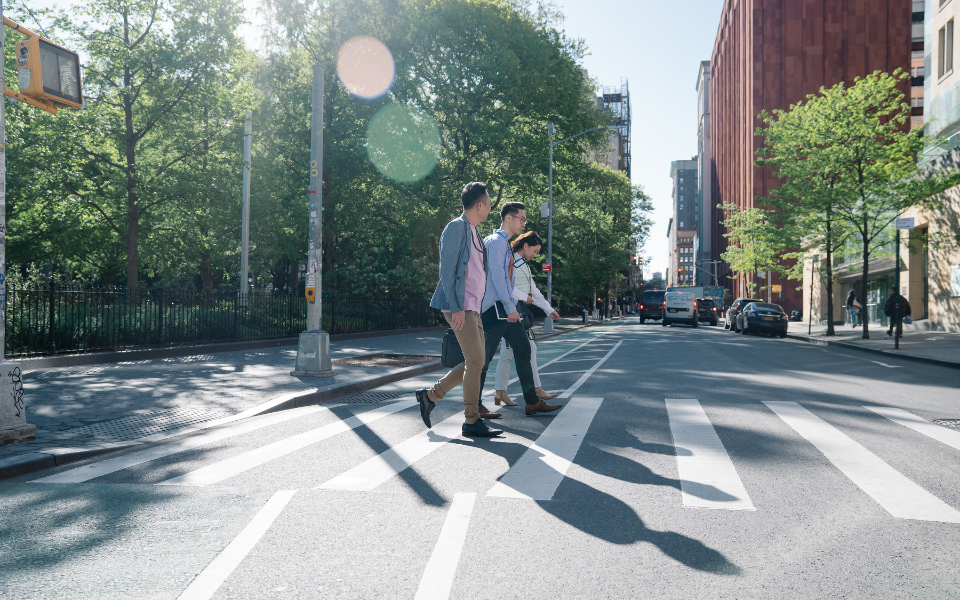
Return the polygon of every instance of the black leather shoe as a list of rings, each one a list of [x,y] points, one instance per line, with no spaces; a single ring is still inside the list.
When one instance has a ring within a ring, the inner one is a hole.
[[[479,419],[473,424],[464,423],[462,427],[462,435],[470,437],[496,437],[503,433],[503,431],[490,428],[487,426],[483,419]]]
[[[430,414],[437,404],[429,400],[427,389],[420,389],[415,392],[416,398],[420,406],[420,412],[423,421],[428,428],[432,428],[432,422],[431,424]]]

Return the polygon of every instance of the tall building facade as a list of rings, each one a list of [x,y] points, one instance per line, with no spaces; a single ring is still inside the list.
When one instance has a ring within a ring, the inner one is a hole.
[[[631,175],[631,110],[628,78],[623,78],[618,86],[606,86],[601,89],[601,94],[596,97],[597,107],[609,112],[611,116],[611,124],[617,128],[608,134],[608,146],[602,156],[597,157],[598,162],[605,164],[613,170],[624,172],[629,179]]]
[[[673,182],[672,194],[673,208],[673,216],[668,231],[671,259],[667,282],[673,285],[694,285],[694,273],[696,261],[694,253],[695,239],[697,235],[697,220],[699,212],[698,203],[699,199],[698,188],[698,157],[694,156],[691,160],[672,161],[670,175]]]
[[[724,238],[715,239],[715,223],[719,221],[717,205],[713,200],[713,177],[714,169],[711,145],[710,61],[702,61],[698,73],[696,88],[698,96],[698,148],[697,163],[698,185],[697,213],[695,217],[697,232],[695,255],[695,280],[698,285],[715,285],[726,272],[719,263],[723,248],[720,242],[725,242]]]
[[[761,110],[785,109],[825,86],[848,82],[877,70],[891,72],[898,68],[910,69],[912,54],[912,0],[725,0],[711,61],[710,81],[711,111],[711,152],[716,170],[712,190],[714,204],[733,203],[743,208],[754,207],[755,198],[766,196],[781,183],[770,170],[754,166],[755,153],[763,141],[754,133],[762,124],[757,117]],[[775,272],[761,286],[782,286],[780,293],[762,293],[788,310],[802,308],[803,296],[796,283],[783,282]],[[748,273],[723,280],[735,297],[744,292],[753,275]],[[903,81],[901,90],[909,97],[912,81]],[[712,233],[715,239],[724,233],[717,220]]]

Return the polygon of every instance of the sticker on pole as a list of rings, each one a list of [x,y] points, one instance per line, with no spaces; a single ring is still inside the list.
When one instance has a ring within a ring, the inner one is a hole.
[[[915,218],[897,218],[897,230],[911,230],[915,228]]]
[[[545,272],[551,272],[552,270],[552,264],[543,264],[542,267],[542,271]]]

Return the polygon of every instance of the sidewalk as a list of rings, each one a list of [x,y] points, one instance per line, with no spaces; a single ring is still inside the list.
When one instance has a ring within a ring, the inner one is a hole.
[[[437,357],[421,360],[419,365],[397,367],[334,365],[335,376],[327,378],[297,378],[289,375],[296,361],[297,346],[214,353],[103,364],[29,370],[25,365],[23,381],[28,422],[37,426],[36,440],[0,446],[0,478],[71,462],[132,445],[148,443],[251,416],[350,395],[442,369],[438,361],[443,331],[434,331],[331,342],[333,361],[373,354],[398,354]],[[555,328],[559,334],[583,328],[582,320],[561,320]]]
[[[960,369],[960,334],[938,331],[927,331],[917,327],[905,327],[898,350],[894,350],[894,339],[886,335],[887,327],[872,322],[869,326],[870,340],[862,340],[863,331],[861,327],[853,328],[848,325],[835,325],[835,331],[837,335],[833,337],[826,337],[826,325],[814,324],[809,335],[807,322],[789,322],[788,337],[816,343],[835,345],[890,356],[895,356]]]

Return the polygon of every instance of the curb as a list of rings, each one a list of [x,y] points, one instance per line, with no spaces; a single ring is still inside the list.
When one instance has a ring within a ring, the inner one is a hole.
[[[845,342],[815,338],[807,336],[792,334],[787,333],[787,337],[817,345],[824,346],[832,346],[845,348],[888,357],[901,359],[955,369],[960,369],[960,363],[938,359],[906,354],[901,354],[891,351],[865,347]]]
[[[138,360],[190,356],[212,353],[293,346],[298,344],[298,337],[240,342],[213,343],[209,344],[135,350],[99,352],[82,354],[68,354],[47,357],[25,358],[10,357],[6,360],[19,362],[22,370],[27,371],[58,367],[113,363]],[[442,331],[446,329],[438,326],[369,332],[330,335],[331,341],[344,341],[377,337]]]
[[[311,390],[284,394],[241,412],[221,419],[149,436],[135,441],[110,443],[84,448],[56,448],[29,453],[0,460],[0,480],[6,479],[71,463],[139,445],[161,441],[170,438],[260,415],[326,402],[379,387],[388,384],[444,369],[438,360],[419,365],[397,369],[378,375],[321,390]],[[581,330],[585,328],[610,322],[606,321],[540,336],[536,339],[544,339]]]

